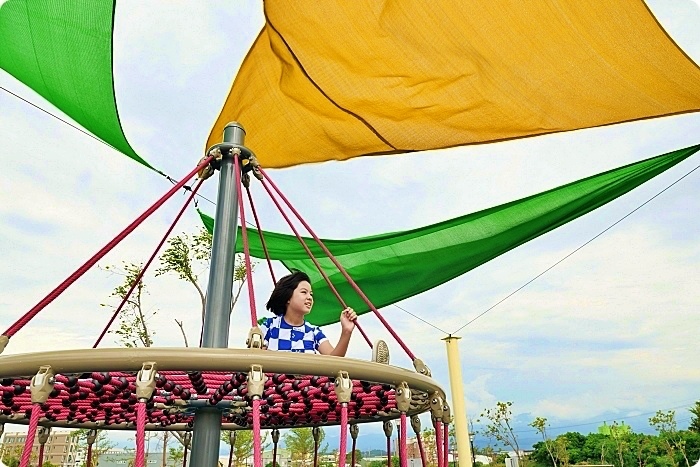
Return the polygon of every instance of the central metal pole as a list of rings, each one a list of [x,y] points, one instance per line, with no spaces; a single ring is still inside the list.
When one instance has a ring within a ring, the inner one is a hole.
[[[235,256],[235,246],[237,227],[238,202],[234,161],[231,151],[221,151],[226,153],[221,160],[219,190],[212,244],[212,250],[203,329],[202,348],[227,348],[228,342]],[[196,410],[194,421],[194,429],[190,465],[200,467],[218,467],[221,424],[221,414],[217,409],[209,407]],[[224,142],[243,146],[245,134],[243,127],[235,121],[227,125],[224,131]]]

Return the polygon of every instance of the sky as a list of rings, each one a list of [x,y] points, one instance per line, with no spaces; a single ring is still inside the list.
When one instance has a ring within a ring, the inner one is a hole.
[[[625,421],[638,431],[651,432],[647,419],[658,410],[676,410],[680,428],[688,425],[690,406],[700,399],[700,345],[697,337],[700,326],[700,172],[697,154],[618,200],[512,251],[448,283],[380,311],[416,355],[426,362],[452,401],[443,338],[450,334],[458,336],[465,403],[472,420],[499,401],[512,401],[517,431],[524,446],[538,441],[534,430],[526,426],[538,415],[549,419],[551,433],[595,431],[603,421]],[[343,239],[419,227],[520,198],[615,167],[699,143],[700,114],[689,114],[506,142],[405,155],[364,158],[267,171],[320,237]],[[0,189],[0,323],[5,330],[172,186],[163,177],[0,89],[0,153],[4,174]],[[119,0],[116,11],[114,51],[115,87],[125,134],[139,155],[177,180],[189,172],[203,155],[204,143],[242,59],[263,24],[259,1],[217,2],[143,2]],[[186,199],[178,194],[90,271],[12,338],[4,354],[91,347],[111,314],[106,305],[117,305],[110,294],[123,278],[103,269],[107,266],[146,261]],[[199,333],[199,303],[194,289],[173,277],[149,275],[146,308],[157,313],[149,321],[158,346],[182,346],[182,337],[173,319],[182,320],[191,343]],[[662,25],[690,57],[700,63],[700,5],[694,0],[647,1]],[[370,339],[384,338],[390,345],[393,364],[411,368],[409,359],[373,316],[359,318]],[[230,347],[244,347],[250,304],[244,293],[232,317]],[[2,87],[65,119],[57,109],[0,69]],[[264,229],[290,233],[264,198],[264,190],[253,188]],[[263,263],[253,278],[260,317],[272,283]],[[383,447],[382,428],[363,425],[358,442],[360,449]],[[205,183],[198,207],[213,216],[217,184],[215,177]],[[195,233],[201,225],[193,208],[188,210],[174,232]],[[348,356],[369,359],[370,349],[359,335],[353,337]],[[332,340],[340,334],[337,325],[324,328]],[[329,429],[327,439],[332,445],[338,430]],[[118,345],[110,334],[104,346]],[[121,433],[114,438],[126,442],[128,435]]]

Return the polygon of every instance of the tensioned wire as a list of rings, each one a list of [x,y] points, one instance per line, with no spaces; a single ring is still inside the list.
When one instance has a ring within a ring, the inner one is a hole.
[[[0,86],[0,90],[2,90],[14,97],[26,103],[44,113],[52,117],[74,129],[82,133],[104,145],[118,152],[122,153],[113,146],[78,126],[46,110],[40,106],[17,94],[9,90],[4,87]],[[174,185],[177,184],[177,181],[164,172],[158,169],[152,168],[155,172],[164,177]],[[198,193],[196,196],[207,201],[215,206],[215,202]],[[182,190],[191,191],[191,186],[184,186]]]
[[[526,287],[583,248],[641,208],[699,168],[700,165],[698,165],[628,213],[624,216],[581,245],[504,297],[493,305],[482,312],[451,333],[446,332],[438,326],[424,319],[400,306],[394,304],[394,306],[415,318],[447,335],[453,335],[460,331],[491,311],[499,305]],[[109,147],[116,150],[113,146],[105,142],[88,132],[48,111],[26,99],[1,86],[0,89],[45,113],[52,117]],[[158,173],[173,183],[175,182],[170,176],[159,170],[153,169]],[[208,201],[213,205],[216,203],[201,195],[197,194],[197,196]],[[191,187],[183,187],[187,191],[191,191]]]

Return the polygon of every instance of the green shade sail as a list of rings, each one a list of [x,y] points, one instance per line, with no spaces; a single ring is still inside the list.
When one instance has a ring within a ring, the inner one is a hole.
[[[615,199],[677,164],[699,150],[700,144],[612,170],[561,186],[529,197],[418,229],[348,240],[322,240],[376,307],[382,307],[431,289],[471,270],[508,251],[585,214]],[[313,310],[307,317],[308,321],[319,326],[338,322],[340,306],[331,291],[295,236],[262,231],[271,258],[282,261],[287,268],[305,271],[311,276],[315,302]],[[370,311],[312,238],[304,238],[307,244],[346,302],[360,314]],[[251,229],[249,236],[251,256],[265,258],[257,231]],[[200,216],[208,230],[213,231],[213,219],[200,212]],[[236,250],[242,252],[242,237],[238,232]]]
[[[153,168],[131,148],[122,131],[117,109],[113,83],[112,64],[112,37],[115,2],[111,0],[9,0],[0,4],[0,67],[42,96],[90,132],[122,153],[148,167]]]

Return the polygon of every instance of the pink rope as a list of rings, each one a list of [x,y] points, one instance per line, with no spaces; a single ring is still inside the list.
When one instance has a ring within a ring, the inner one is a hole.
[[[136,425],[136,438],[135,467],[145,467],[145,437],[146,411],[145,402],[139,401],[136,405],[136,412],[137,416]]]
[[[262,229],[253,200],[249,187],[245,187],[247,194],[252,213],[255,219],[255,223],[264,253],[267,264],[272,278],[273,284],[276,284],[276,280],[267,246],[264,237],[262,233]]]
[[[253,440],[254,460],[253,467],[262,467],[262,449],[261,432],[260,409],[261,400],[257,397],[255,397],[252,402],[253,434]]]
[[[40,408],[38,403],[36,403],[32,406],[28,430],[20,462],[19,467],[28,467],[32,453],[32,449],[37,430],[37,428],[40,416]]]
[[[389,466],[393,467],[392,461],[391,448],[391,437],[389,436],[387,436],[387,466]]]
[[[437,463],[438,467],[445,467],[444,460],[442,456],[443,451],[442,448],[443,443],[442,436],[442,432],[441,428],[442,422],[436,419],[434,428],[435,432],[436,441],[436,445]]]
[[[261,172],[264,174],[265,178],[299,220],[337,268],[360,297],[374,313],[397,342],[404,350],[411,360],[415,360],[415,356],[388,323],[381,315],[373,304],[343,267],[313,231],[274,183],[261,168]]]
[[[443,427],[443,437],[444,449],[443,454],[444,462],[446,466],[449,466],[449,424],[444,422]]]
[[[356,438],[352,438],[352,442],[351,459],[351,467],[355,467],[356,459]]]
[[[348,406],[347,402],[343,402],[341,406],[341,413],[340,436],[340,441],[338,459],[338,467],[345,467],[346,462],[347,446],[347,439],[348,417]]]
[[[254,292],[252,280],[252,273],[248,237],[245,216],[244,203],[242,197],[240,161],[238,157],[234,157],[234,162],[236,178],[236,187],[238,202],[239,213],[241,221],[241,227],[245,265],[247,280],[251,318],[251,326],[253,327],[257,326],[257,316]]]
[[[44,308],[54,300],[88,270],[93,266],[154,212],[160,207],[192,178],[200,169],[211,161],[214,157],[208,157],[157,201],[142,214],[111,241],[101,249],[50,293],[5,331],[4,335],[11,338],[15,333],[25,325]]]
[[[422,467],[427,467],[427,464],[425,452],[420,433],[416,433],[419,451],[420,452],[421,460]]]
[[[198,191],[204,181],[204,178],[198,182],[185,203],[175,218],[173,222],[159,243],[151,256],[144,266],[141,271],[132,284],[118,307],[94,344],[92,348],[96,348],[106,334],[116,318],[141,280],[143,276],[151,264],[171,233]]]
[[[268,194],[291,229],[323,278],[343,308],[347,308],[347,304],[343,299],[318,261],[304,241],[291,221],[284,211],[282,207],[271,191],[264,179],[262,183]],[[356,320],[356,326],[363,336],[371,348],[372,344],[368,337],[360,326]]]
[[[399,445],[400,463],[400,467],[407,467],[407,422],[406,413],[402,411],[400,422]]]

